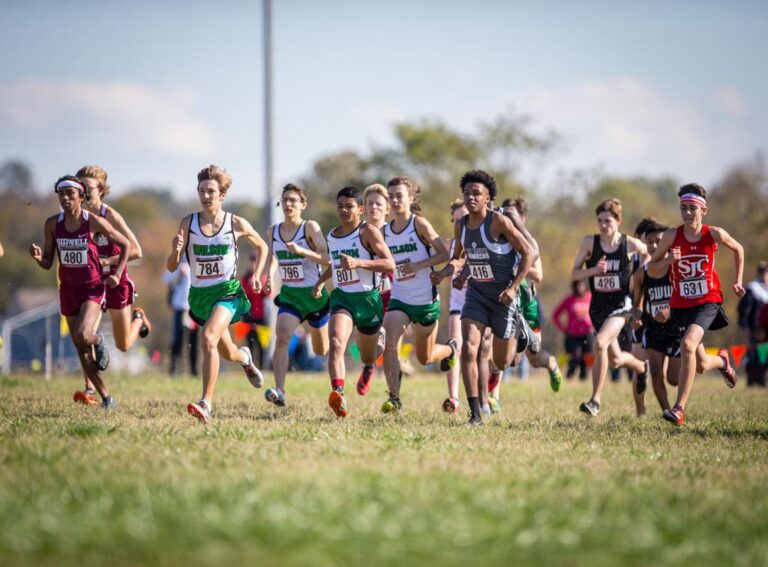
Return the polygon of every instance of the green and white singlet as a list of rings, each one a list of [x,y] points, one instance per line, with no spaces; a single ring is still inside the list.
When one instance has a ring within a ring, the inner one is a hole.
[[[280,233],[281,222],[273,226],[272,238],[273,250],[278,263],[278,267],[283,286],[298,288],[313,287],[320,278],[320,265],[298,254],[291,253],[288,249]],[[302,221],[296,232],[288,242],[292,242],[304,248],[313,249],[306,236],[306,221]]]
[[[237,277],[237,244],[233,226],[233,215],[227,212],[221,227],[213,236],[205,236],[200,228],[199,213],[194,213],[190,220],[188,240],[185,253],[190,267],[191,277],[191,285],[189,295],[190,311],[194,318],[204,321],[208,319],[216,302],[227,302],[227,306],[233,313],[232,322],[239,320],[240,316],[250,310],[250,303]]]
[[[393,221],[384,226],[383,230],[385,242],[389,249],[395,262],[396,266],[393,276],[391,300],[396,300],[411,305],[430,305],[438,299],[438,288],[431,283],[430,274],[435,268],[423,269],[415,273],[406,274],[403,270],[404,266],[411,262],[419,262],[429,259],[433,254],[433,249],[421,239],[416,230],[416,216],[412,215],[404,229],[398,233],[393,228]]]
[[[332,281],[335,288],[348,293],[367,292],[378,289],[379,273],[362,268],[344,269],[341,265],[341,254],[360,259],[372,260],[375,256],[361,243],[360,230],[367,224],[363,221],[347,235],[338,237],[333,235],[333,231],[329,232],[327,236],[328,247],[331,258]]]

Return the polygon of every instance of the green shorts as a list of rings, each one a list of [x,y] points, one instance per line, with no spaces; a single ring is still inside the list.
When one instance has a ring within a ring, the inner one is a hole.
[[[327,323],[329,310],[329,294],[325,288],[322,289],[322,293],[320,298],[315,298],[312,291],[313,287],[291,287],[283,285],[280,290],[279,294],[274,301],[279,308],[278,314],[285,312],[289,313],[297,317],[301,321],[308,321],[311,326],[318,327],[325,325]]]
[[[541,321],[539,315],[538,302],[537,298],[533,295],[529,284],[525,280],[519,290],[519,309],[525,320],[533,331],[541,328]]]
[[[370,335],[377,333],[383,322],[383,306],[379,291],[375,289],[368,292],[345,292],[339,289],[334,289],[330,295],[330,306],[331,314],[341,311],[345,311],[352,317],[354,326],[363,334]]]
[[[215,305],[221,305],[228,309],[232,315],[231,323],[238,322],[243,315],[249,313],[251,305],[239,280],[233,279],[213,286],[199,288],[191,287],[189,292],[190,316],[195,322],[202,326],[207,322]]]
[[[412,305],[396,299],[390,299],[387,310],[388,312],[395,311],[400,311],[406,314],[409,318],[411,322],[425,326],[430,326],[437,322],[440,316],[441,306],[440,300],[436,300],[430,304],[422,305]]]

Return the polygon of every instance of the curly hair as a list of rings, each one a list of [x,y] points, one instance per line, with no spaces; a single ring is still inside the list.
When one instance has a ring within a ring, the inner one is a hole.
[[[467,184],[474,183],[478,183],[484,185],[489,192],[491,200],[495,200],[497,193],[497,189],[495,179],[489,174],[483,170],[474,170],[466,172],[461,178],[459,185],[462,191]]]
[[[595,214],[598,215],[603,212],[607,212],[611,214],[617,221],[620,221],[622,217],[622,205],[619,199],[611,198],[603,201],[597,206],[595,210]]]

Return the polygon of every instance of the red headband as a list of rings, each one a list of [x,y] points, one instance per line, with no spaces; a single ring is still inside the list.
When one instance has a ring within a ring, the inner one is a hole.
[[[706,207],[706,202],[705,198],[697,194],[691,193],[687,193],[680,196],[680,204],[687,203],[692,203],[698,205],[703,208]]]

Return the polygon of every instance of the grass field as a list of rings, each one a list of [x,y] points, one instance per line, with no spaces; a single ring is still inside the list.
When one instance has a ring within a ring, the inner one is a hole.
[[[543,376],[503,386],[504,411],[479,429],[466,426],[466,401],[459,416],[444,415],[439,407],[445,396],[443,377],[428,374],[405,382],[401,416],[382,416],[378,410],[385,397],[381,375],[366,398],[350,395],[351,417],[337,421],[325,404],[329,387],[325,375],[289,376],[289,407],[282,411],[268,405],[240,374],[227,374],[220,381],[213,424],[206,428],[185,414],[185,404],[199,396],[199,382],[153,376],[110,380],[121,407],[111,412],[73,405],[70,394],[81,385],[74,377],[44,383],[37,378],[17,377],[0,380],[0,564],[5,565],[285,565],[748,565],[768,565],[768,393],[739,387],[729,392],[720,379],[703,377],[696,384],[685,427],[680,430],[661,420],[654,400],[649,400],[650,419],[634,419],[628,383],[607,387],[602,415],[590,420],[577,412],[578,403],[588,397],[588,385],[568,382],[558,395],[551,393]]]

